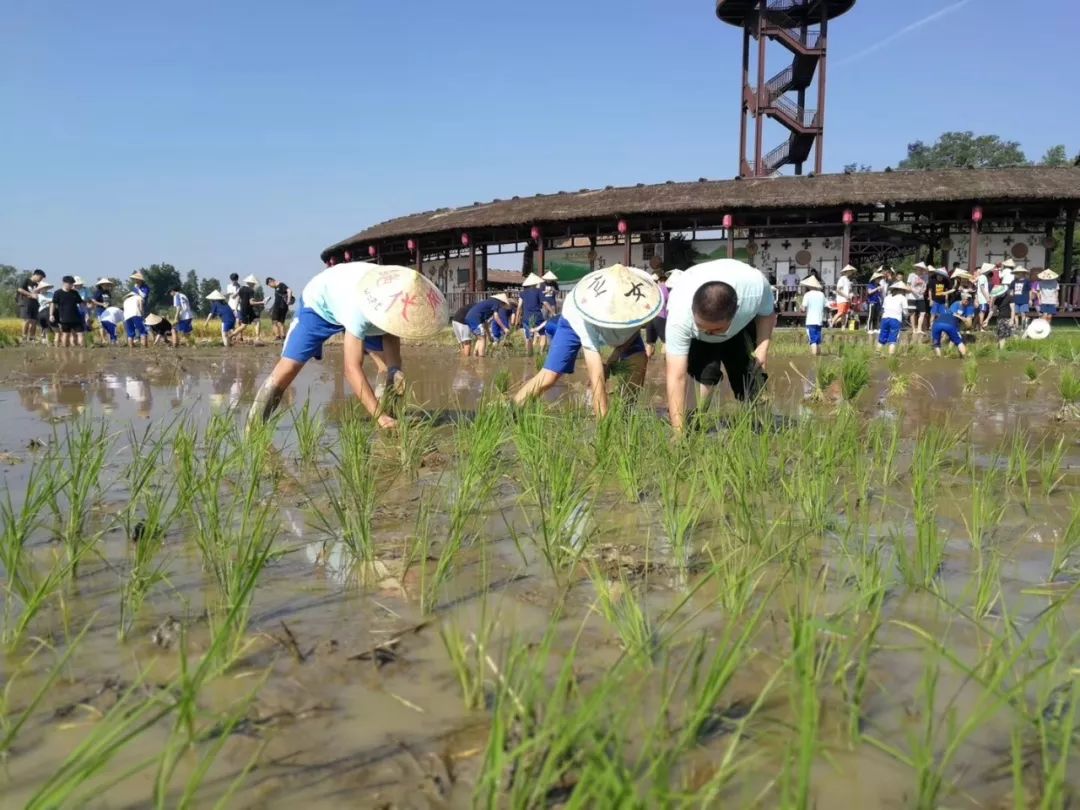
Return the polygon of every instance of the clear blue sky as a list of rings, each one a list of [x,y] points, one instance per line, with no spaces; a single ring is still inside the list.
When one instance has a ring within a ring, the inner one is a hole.
[[[3,52],[0,262],[92,276],[123,275],[141,265],[163,260],[210,277],[253,271],[300,283],[319,268],[320,249],[377,221],[414,211],[499,197],[668,179],[725,178],[736,173],[739,33],[715,19],[711,0],[551,0],[547,2],[376,0],[117,2],[10,0],[0,5],[0,48]],[[826,170],[856,161],[883,168],[902,159],[909,140],[931,140],[948,129],[969,129],[1019,140],[1032,160],[1058,141],[1080,150],[1080,108],[1073,101],[1080,12],[1076,0],[862,0],[831,28]],[[917,29],[883,41],[950,5],[959,7]]]

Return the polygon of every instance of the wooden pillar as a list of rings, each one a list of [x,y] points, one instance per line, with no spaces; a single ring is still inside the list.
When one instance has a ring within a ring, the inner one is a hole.
[[[1074,235],[1077,211],[1074,207],[1066,211],[1066,218],[1063,251],[1063,266],[1062,281],[1075,281],[1072,269],[1073,265],[1074,241]]]
[[[976,267],[975,262],[978,249],[979,223],[973,219],[970,227],[969,250],[969,271],[974,272]]]
[[[749,165],[747,158],[747,119],[748,113],[747,92],[749,88],[750,44],[751,35],[748,23],[743,29],[743,61],[742,84],[740,90],[740,143],[738,176],[744,176]]]
[[[480,260],[481,258],[481,288],[485,290],[489,289],[488,272],[488,257],[487,246],[486,244],[481,247]]]
[[[533,271],[538,275],[542,276],[545,271],[545,239],[542,233],[537,240],[537,256],[539,265],[539,269]]]
[[[951,256],[951,250],[947,250],[943,248],[943,264],[945,267],[949,267]],[[943,233],[945,239],[951,242],[950,233],[950,226],[945,226]]]
[[[1049,269],[1051,265],[1053,253],[1053,249],[1050,245],[1049,241],[1053,235],[1053,222],[1047,222],[1045,226],[1044,235],[1044,260],[1043,267]]]
[[[759,10],[757,23],[758,29],[757,47],[758,51],[758,68],[757,85],[755,89],[755,122],[756,126],[755,139],[755,151],[754,176],[758,177],[764,175],[763,160],[763,128],[764,122],[762,112],[762,97],[765,81],[766,38],[763,32],[765,19],[764,13]]]
[[[624,266],[631,267],[632,230],[628,227],[625,237]]]
[[[851,224],[845,224],[844,226],[842,252],[842,266],[846,266],[850,264],[851,228]]]
[[[474,295],[478,291],[476,267],[476,253],[475,246],[470,239],[469,252],[469,289]]]
[[[828,17],[828,3],[822,3],[822,16],[820,36],[820,44],[823,49],[819,63],[817,124],[820,130],[815,143],[815,174],[819,175],[823,173],[823,160],[827,72],[827,39]]]
[[[734,258],[734,227],[733,225],[727,229],[727,237],[726,241],[727,253],[727,258]]]

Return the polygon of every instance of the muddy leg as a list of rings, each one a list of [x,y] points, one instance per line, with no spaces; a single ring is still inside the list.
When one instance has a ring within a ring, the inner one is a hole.
[[[269,377],[257,393],[248,415],[248,421],[267,421],[279,405],[285,392],[302,369],[304,364],[285,358],[281,358]]]
[[[521,387],[513,398],[514,404],[519,406],[524,404],[531,398],[536,397],[544,393],[554,386],[559,379],[561,375],[553,371],[543,369]]]

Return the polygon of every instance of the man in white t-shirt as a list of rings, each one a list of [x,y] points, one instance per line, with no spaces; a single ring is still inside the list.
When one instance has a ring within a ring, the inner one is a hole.
[[[239,280],[239,276],[236,272],[229,275],[229,283],[227,284],[225,292],[227,299],[228,306],[233,310],[234,314],[238,313],[240,304],[239,299],[239,293],[240,289]]]
[[[907,276],[906,285],[910,290],[906,294],[910,319],[910,326],[914,334],[922,334],[925,330],[928,313],[927,294],[929,269],[925,262],[920,261],[913,266],[913,271]]]
[[[699,407],[705,407],[713,390],[726,373],[733,393],[739,400],[752,400],[766,382],[764,371],[775,321],[775,302],[770,283],[756,268],[734,259],[722,259],[698,265],[686,271],[671,292],[668,303],[666,387],[670,422],[675,429],[681,430],[685,421],[687,378],[691,377],[699,383]]]
[[[800,308],[805,312],[805,324],[809,342],[811,354],[815,356],[819,355],[825,316],[826,300],[821,284],[816,277],[810,276],[800,282],[800,286],[807,290],[803,297]]]
[[[853,285],[851,277],[857,270],[851,265],[847,265],[841,270],[841,274],[836,284],[836,297],[837,311],[830,323],[831,328],[845,324],[850,312],[853,293]]]
[[[976,304],[977,310],[976,325],[981,330],[985,330],[989,319],[991,302],[989,276],[994,270],[994,265],[990,263],[983,263],[976,280]]]

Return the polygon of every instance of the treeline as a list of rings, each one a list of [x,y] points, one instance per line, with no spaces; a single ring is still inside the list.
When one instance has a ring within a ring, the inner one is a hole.
[[[206,298],[212,291],[222,289],[219,280],[214,278],[200,279],[195,269],[190,269],[183,277],[172,264],[161,263],[138,268],[150,289],[149,310],[163,312],[172,307],[169,291],[177,285],[187,295],[194,309],[201,314],[208,312],[209,308]],[[0,317],[14,317],[17,313],[16,289],[34,268],[21,269],[5,264],[0,264]],[[131,280],[126,276],[110,276],[118,291],[129,289]],[[61,277],[70,272],[45,269],[48,280],[59,287]],[[84,275],[83,280],[91,287],[99,278]],[[77,271],[69,274],[76,275]]]

